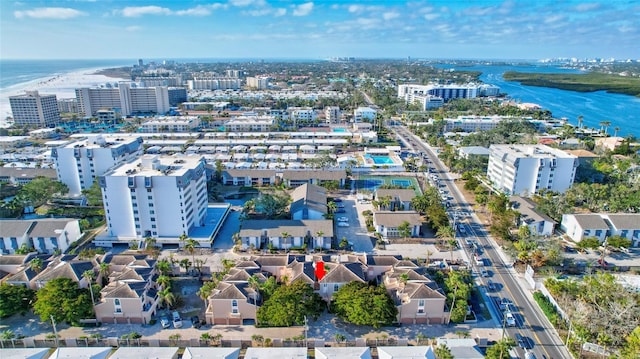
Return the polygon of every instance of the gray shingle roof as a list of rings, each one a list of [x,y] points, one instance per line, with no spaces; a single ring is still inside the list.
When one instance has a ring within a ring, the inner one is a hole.
[[[326,189],[312,184],[304,184],[294,189],[291,194],[292,202],[290,208],[291,213],[294,213],[306,207],[307,207],[321,213],[327,213],[327,202]]]
[[[323,231],[323,237],[333,237],[333,224],[331,220],[247,220],[242,223],[242,227],[239,233],[241,237],[260,237],[266,229],[267,237],[279,237],[281,233],[285,232],[294,237],[303,237],[309,234],[315,237],[319,231]]]
[[[601,229],[605,230],[609,228],[605,221],[600,215],[594,214],[574,214],[576,220],[579,225],[584,229]]]
[[[413,211],[381,211],[379,212],[374,212],[374,222],[378,225],[383,225],[386,227],[396,228],[400,226],[403,222],[407,221],[412,225],[421,225],[421,216],[417,212]]]
[[[408,202],[412,200],[412,199],[416,197],[416,192],[412,189],[378,189],[375,193],[377,200],[383,197],[388,196],[394,200],[398,200],[404,202]]]
[[[608,214],[608,217],[612,225],[618,230],[636,230],[640,229],[640,214]]]
[[[60,233],[56,233],[57,230],[62,230],[70,221],[77,221],[76,219],[62,218],[58,219],[50,218],[45,219],[31,220],[0,220],[0,237],[21,237],[28,232],[30,237],[44,237],[42,238],[58,237]]]

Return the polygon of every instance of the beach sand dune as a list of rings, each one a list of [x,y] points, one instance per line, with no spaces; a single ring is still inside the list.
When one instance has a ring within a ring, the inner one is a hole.
[[[29,82],[18,84],[4,89],[0,95],[0,128],[7,125],[5,121],[6,117],[11,116],[11,110],[8,97],[23,94],[27,91],[37,90],[42,94],[55,94],[58,99],[71,98],[75,98],[75,89],[83,87],[92,87],[106,84],[107,83],[116,83],[120,81],[126,81],[129,79],[123,78],[117,78],[96,73],[104,70],[104,68],[92,69],[79,71],[37,79]]]

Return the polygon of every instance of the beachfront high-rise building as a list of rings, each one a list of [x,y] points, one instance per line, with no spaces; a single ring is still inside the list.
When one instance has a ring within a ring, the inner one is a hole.
[[[120,82],[117,87],[113,86],[96,88],[80,88],[75,90],[77,99],[79,112],[87,116],[94,116],[99,109],[112,109],[120,112],[123,116],[127,116],[135,114],[163,114],[169,111],[170,107],[168,88],[166,86],[146,87],[136,87],[135,84]]]
[[[238,78],[241,76],[242,72],[241,70],[227,69],[226,72],[226,77],[234,78]]]
[[[102,189],[103,199],[107,220],[107,235],[119,239],[155,237],[166,237],[177,238],[184,233],[188,235],[192,229],[204,226],[208,204],[206,178],[203,158],[196,156],[161,156],[145,155],[135,161],[123,164],[99,177],[99,183]]]
[[[58,179],[69,187],[69,194],[73,196],[81,195],[82,190],[91,187],[97,177],[102,175],[110,169],[122,163],[130,161],[142,155],[143,150],[141,137],[125,137],[121,135],[94,135],[81,140],[70,143],[61,147],[53,148],[51,154],[56,168]]]
[[[168,90],[169,104],[173,107],[177,106],[182,103],[186,102],[188,98],[187,96],[187,92],[186,88],[182,87],[169,87]]]
[[[74,98],[65,98],[63,99],[58,99],[57,101],[58,109],[60,113],[78,113],[78,104],[76,99]]]
[[[469,83],[467,84],[430,84],[426,85],[410,84],[404,84],[398,85],[398,98],[402,98],[408,103],[412,103],[421,96],[426,96],[428,95],[442,98],[445,102],[451,99],[466,98],[475,98],[479,96],[494,96],[499,94],[499,87],[492,85]]]
[[[543,189],[561,193],[567,190],[573,183],[578,165],[577,157],[560,150],[543,145],[491,145],[487,175],[494,188],[507,194],[527,196],[537,193]]]
[[[15,125],[42,127],[47,127],[55,125],[59,123],[60,119],[56,95],[41,95],[36,91],[26,91],[24,95],[10,96],[9,99]]]

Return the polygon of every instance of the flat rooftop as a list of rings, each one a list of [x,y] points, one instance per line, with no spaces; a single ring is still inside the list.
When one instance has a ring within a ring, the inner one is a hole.
[[[202,157],[197,155],[182,155],[170,156],[150,155],[146,154],[133,161],[120,166],[108,173],[109,176],[142,176],[146,177],[159,176],[170,176],[179,177],[184,175],[187,171],[192,170],[198,167],[202,161]]]
[[[126,145],[139,141],[137,136],[134,137],[120,134],[99,134],[95,135],[85,135],[83,139],[69,143],[62,147],[67,148],[73,148],[77,147],[88,148],[114,148],[119,146]]]

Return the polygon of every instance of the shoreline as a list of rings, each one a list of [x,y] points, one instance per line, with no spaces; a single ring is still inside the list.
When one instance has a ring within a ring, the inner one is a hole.
[[[117,75],[125,74],[108,70],[116,69],[112,67],[107,68],[103,67],[95,68],[84,69],[63,73],[55,74],[10,86],[4,88],[0,94],[0,127],[9,127],[6,118],[12,115],[8,97],[23,94],[27,91],[32,91],[36,90],[41,94],[52,94],[56,95],[58,100],[68,98],[75,98],[75,89],[83,87],[92,87],[105,84],[131,80]],[[121,66],[119,69],[125,68]]]

